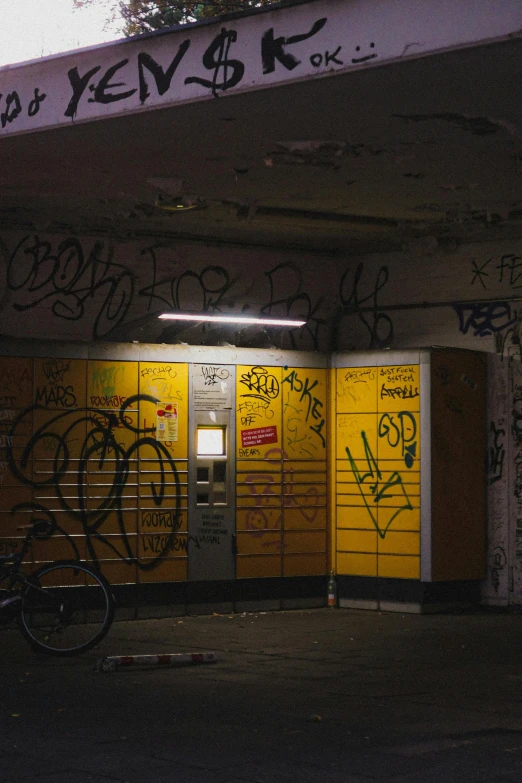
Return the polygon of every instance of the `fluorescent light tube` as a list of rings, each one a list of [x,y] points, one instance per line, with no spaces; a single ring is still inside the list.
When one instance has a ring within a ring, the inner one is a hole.
[[[231,315],[213,315],[206,313],[196,314],[181,312],[162,313],[158,317],[164,320],[178,320],[202,322],[212,322],[228,324],[262,325],[266,326],[301,327],[307,323],[303,320],[296,320],[266,317],[261,317],[241,315],[237,316]]]

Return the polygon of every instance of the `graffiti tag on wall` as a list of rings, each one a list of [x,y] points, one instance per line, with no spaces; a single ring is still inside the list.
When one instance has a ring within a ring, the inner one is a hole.
[[[10,472],[23,485],[30,487],[40,502],[35,500],[14,506],[11,513],[31,512],[34,518],[48,520],[53,530],[66,538],[72,549],[71,556],[79,556],[75,535],[85,535],[89,558],[98,564],[97,544],[101,542],[118,558],[128,563],[136,563],[141,570],[151,570],[168,552],[188,549],[187,537],[177,535],[181,525],[180,484],[176,465],[167,447],[155,439],[152,428],[140,428],[131,413],[139,404],[156,403],[156,399],[148,395],[136,395],[125,400],[119,409],[112,412],[88,408],[60,411],[51,411],[37,404],[28,407],[17,415],[11,426],[7,455]],[[133,534],[133,526],[126,523],[128,500],[137,505],[136,489],[132,475],[143,452],[147,453],[148,464],[154,466],[154,474],[147,487],[142,486],[153,508],[140,510],[142,527],[147,528],[164,528],[166,533],[159,537],[145,537],[143,544],[146,557],[139,556]],[[111,533],[119,532],[118,542],[106,532],[105,525],[111,517]],[[49,504],[43,500],[47,489],[52,489]],[[62,511],[66,514],[67,528],[61,523]],[[93,485],[93,476],[104,479]],[[43,463],[45,468],[38,470],[36,466]],[[31,423],[33,418],[37,423],[33,430]],[[54,510],[57,500],[60,510]]]

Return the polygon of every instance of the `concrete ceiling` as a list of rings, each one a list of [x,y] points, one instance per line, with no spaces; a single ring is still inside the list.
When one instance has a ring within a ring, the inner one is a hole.
[[[522,83],[522,42],[517,39],[245,93],[1,139],[0,143],[0,228],[101,234],[124,238],[151,236],[310,249],[333,252],[361,252],[408,247],[430,250],[437,245],[450,248],[461,241],[522,237],[522,101],[517,86]]]

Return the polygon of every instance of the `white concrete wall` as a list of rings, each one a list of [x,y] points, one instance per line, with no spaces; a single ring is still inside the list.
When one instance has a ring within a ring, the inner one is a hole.
[[[522,294],[522,241],[465,245],[451,252],[422,250],[357,257],[324,255],[237,248],[155,242],[117,243],[104,238],[17,233],[0,235],[0,262],[2,334],[20,337],[49,337],[86,341],[107,339],[117,341],[170,342],[176,338],[175,326],[166,334],[156,314],[171,309],[232,313],[242,312],[302,316],[308,320],[307,326],[296,332],[269,331],[269,340],[279,347],[326,351],[418,347],[444,345],[498,353],[506,358],[520,355],[517,320]],[[260,331],[229,332],[222,335],[237,345],[268,342]],[[196,344],[210,340],[207,328],[195,327],[177,335],[183,341]]]

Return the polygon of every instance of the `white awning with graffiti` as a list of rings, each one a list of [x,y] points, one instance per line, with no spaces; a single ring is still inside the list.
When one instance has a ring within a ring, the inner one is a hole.
[[[183,26],[164,33],[141,36],[0,69],[0,134],[12,134],[150,109],[211,98],[373,66],[402,59],[425,56],[431,53],[519,36],[522,25],[522,3],[517,0],[387,0],[320,0],[285,8],[218,20],[212,23]]]

